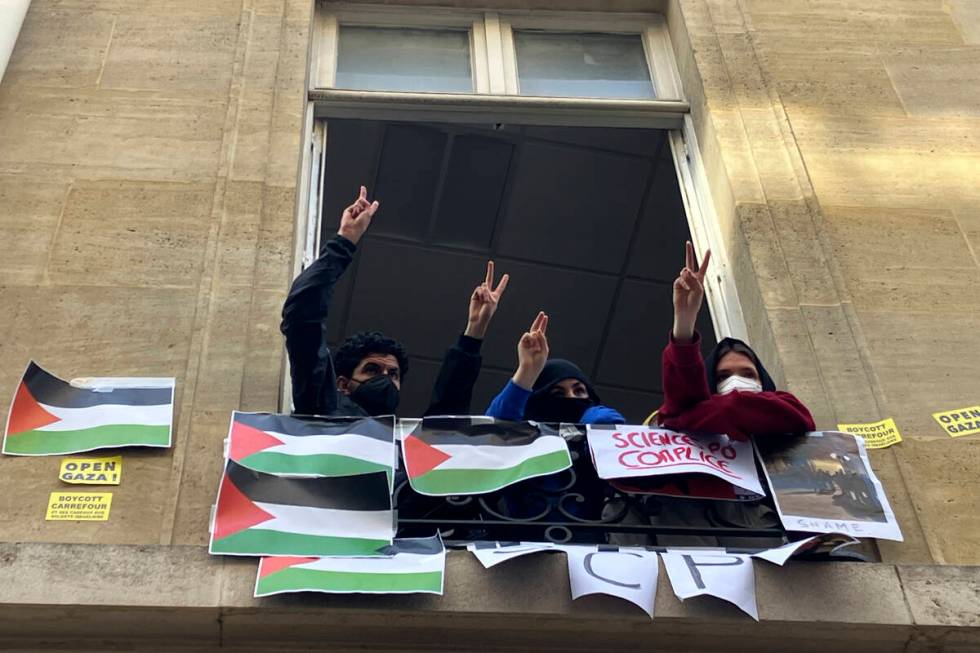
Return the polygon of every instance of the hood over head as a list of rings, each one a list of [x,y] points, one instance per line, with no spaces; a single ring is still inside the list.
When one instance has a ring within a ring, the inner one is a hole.
[[[716,371],[719,362],[723,356],[733,351],[744,354],[751,358],[758,372],[763,391],[775,391],[776,387],[774,382],[757,355],[747,344],[740,340],[733,338],[723,338],[714,348],[705,360],[705,367],[709,389],[712,394],[716,394],[718,382]]]

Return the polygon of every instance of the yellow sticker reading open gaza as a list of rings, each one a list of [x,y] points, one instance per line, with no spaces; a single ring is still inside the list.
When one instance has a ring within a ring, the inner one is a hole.
[[[958,437],[980,433],[980,405],[934,413],[933,417],[948,434],[953,437]]]
[[[112,457],[92,458],[67,458],[62,460],[59,476],[62,481],[75,484],[110,485],[119,485],[122,471],[122,457],[117,455]]]
[[[858,436],[863,439],[866,447],[872,449],[888,447],[902,441],[902,437],[892,417],[875,423],[852,424],[838,424],[838,430]]]
[[[45,520],[54,521],[108,521],[112,498],[112,492],[51,492]]]

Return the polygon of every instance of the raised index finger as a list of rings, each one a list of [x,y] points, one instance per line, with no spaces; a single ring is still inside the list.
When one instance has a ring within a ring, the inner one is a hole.
[[[695,260],[693,244],[690,241],[686,241],[685,250],[685,267],[690,270],[694,272]]]
[[[494,267],[494,263],[491,259],[487,264],[487,269],[485,282],[488,288],[492,290],[493,288]]]

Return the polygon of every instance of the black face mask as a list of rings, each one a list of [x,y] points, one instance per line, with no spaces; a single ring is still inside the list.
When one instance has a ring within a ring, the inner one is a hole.
[[[358,384],[357,388],[350,393],[350,398],[360,406],[370,415],[383,415],[394,414],[399,402],[399,390],[387,375],[379,375]]]
[[[543,396],[532,396],[526,405],[525,414],[526,419],[548,422],[558,422],[577,423],[587,409],[593,406],[594,402],[588,398],[570,398],[545,395]]]

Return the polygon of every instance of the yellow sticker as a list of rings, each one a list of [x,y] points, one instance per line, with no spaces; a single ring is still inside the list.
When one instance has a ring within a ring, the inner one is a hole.
[[[62,481],[75,484],[110,485],[119,485],[122,471],[122,456],[94,458],[67,458],[62,460],[59,476]]]
[[[958,437],[980,433],[980,405],[934,413],[932,414],[934,418],[947,433],[953,437]]]
[[[901,442],[902,438],[896,424],[891,417],[874,423],[852,424],[838,424],[838,430],[859,436],[863,439],[866,447],[871,449],[884,448]]]
[[[108,521],[112,498],[112,492],[51,492],[45,520],[92,521]]]

